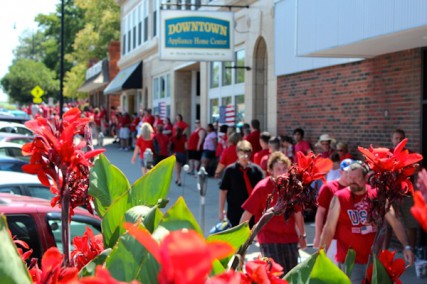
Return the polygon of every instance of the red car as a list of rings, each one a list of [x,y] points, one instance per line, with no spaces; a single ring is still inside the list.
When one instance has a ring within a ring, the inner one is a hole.
[[[49,200],[10,194],[0,193],[0,214],[4,214],[7,218],[8,225],[11,232],[17,239],[25,241],[33,250],[32,257],[40,259],[44,252],[49,248],[53,246],[58,247],[62,252],[61,230],[62,232],[60,209],[56,207],[52,208]],[[99,217],[91,214],[86,210],[82,208],[74,208],[75,215],[72,218],[70,226],[71,241],[76,236],[82,236],[88,226],[92,229],[95,235],[101,233],[101,221]]]

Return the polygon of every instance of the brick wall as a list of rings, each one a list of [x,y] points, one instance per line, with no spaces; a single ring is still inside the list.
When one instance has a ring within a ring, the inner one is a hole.
[[[116,41],[112,41],[114,42],[110,42],[108,49],[109,65],[110,80],[111,82],[120,70],[117,64],[120,58],[120,42]]]
[[[352,154],[358,154],[357,145],[368,147],[369,145],[389,147],[391,134],[395,128],[401,128],[405,130],[409,139],[408,148],[421,152],[420,138],[421,134],[420,124],[421,118],[421,80],[422,76],[421,55],[421,49],[413,49],[380,56],[362,61],[278,77],[278,115],[277,128],[278,134],[291,135],[294,128],[301,127],[305,130],[307,139],[314,145],[318,136],[323,133],[328,133],[339,141],[348,142]]]

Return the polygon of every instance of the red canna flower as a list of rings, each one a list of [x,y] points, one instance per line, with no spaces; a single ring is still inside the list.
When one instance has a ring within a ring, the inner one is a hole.
[[[71,252],[71,261],[73,266],[79,270],[96,257],[104,250],[103,238],[101,234],[95,236],[92,230],[88,227],[86,227],[86,230],[83,236],[77,236],[73,239],[73,243],[75,250]]]
[[[67,283],[78,279],[78,270],[75,268],[62,268],[63,256],[56,247],[50,247],[44,254],[42,258],[41,265],[42,269],[39,269],[37,263],[35,265],[30,271],[32,279],[35,284],[46,284]]]
[[[54,126],[46,119],[42,117],[27,122],[24,124],[34,132],[35,136],[33,141],[24,145],[22,151],[24,155],[31,155],[30,164],[23,166],[23,170],[31,174],[37,174],[39,179],[43,185],[50,187],[51,192],[56,195],[51,202],[53,206],[61,203],[65,188],[70,190],[70,214],[73,215],[73,208],[83,205],[90,209],[90,196],[88,195],[89,179],[89,167],[91,163],[90,159],[105,151],[102,149],[91,151],[85,153],[82,149],[86,147],[86,141],[84,140],[75,146],[74,141],[75,135],[83,133],[88,129],[89,118],[80,118],[81,113],[78,108],[74,108],[64,113],[62,120],[55,120]]]
[[[392,252],[387,250],[383,250],[379,255],[378,259],[379,259],[381,263],[384,267],[393,283],[399,284],[403,284],[399,278],[403,273],[405,270],[405,261],[401,258],[394,260],[394,257],[396,252],[394,251]],[[364,283],[367,284],[372,282],[373,265],[371,264],[368,269]]]
[[[427,232],[427,205],[425,200],[421,192],[417,190],[414,194],[414,205],[410,210],[412,214],[415,218],[420,224],[424,230],[425,231]]]
[[[413,187],[409,177],[413,175],[415,172],[416,163],[422,160],[423,156],[418,153],[410,153],[405,147],[408,140],[406,137],[395,147],[393,151],[387,148],[373,148],[372,146],[368,149],[359,146],[358,148],[361,153],[365,155],[366,161],[370,169],[380,175],[385,174],[391,175],[392,173],[397,176],[393,178],[393,183],[399,185],[402,193],[413,192]]]
[[[213,260],[225,257],[233,253],[234,249],[226,242],[218,241],[206,242],[197,232],[185,230],[172,231],[158,244],[146,230],[135,226],[129,223],[125,223],[125,227],[131,235],[137,239],[152,255],[160,264],[161,268],[158,277],[158,282],[162,284],[168,284],[203,283],[206,279],[208,274],[211,270]]]
[[[300,181],[301,181],[304,187],[312,183],[313,181],[321,179],[324,182],[326,182],[325,176],[332,167],[334,163],[329,159],[323,158],[319,155],[315,155],[314,153],[309,153],[305,156],[301,151],[297,152],[298,162],[298,166],[297,170],[300,177]]]
[[[267,283],[280,284],[289,283],[285,280],[283,280],[279,277],[283,274],[283,268],[279,264],[275,263],[273,258],[259,258],[253,261],[250,261],[245,264],[245,269],[247,274],[251,281],[250,283]]]
[[[274,208],[274,214],[277,215],[284,214],[285,218],[287,219],[298,209],[306,207],[312,207],[315,205],[316,193],[311,187],[312,182],[320,179],[324,180],[328,171],[332,168],[333,164],[331,160],[310,153],[306,156],[302,152],[298,152],[298,164],[293,166],[289,169],[288,173],[278,177],[275,181],[278,194],[278,199]],[[269,208],[271,202],[269,199],[265,208]],[[272,193],[271,198],[274,197]]]

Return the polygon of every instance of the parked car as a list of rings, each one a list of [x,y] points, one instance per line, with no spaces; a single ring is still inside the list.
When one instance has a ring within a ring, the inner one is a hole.
[[[44,252],[49,248],[55,246],[62,252],[62,243],[61,234],[62,230],[60,208],[51,208],[50,201],[31,197],[0,193],[0,212],[6,216],[8,225],[12,235],[18,239],[26,242],[33,251],[32,257],[40,259]],[[91,214],[83,208],[75,208],[70,225],[70,230],[71,240],[76,236],[83,236],[87,226],[91,228],[96,235],[101,232],[100,218]]]
[[[0,142],[0,156],[5,156],[18,158],[27,161],[29,161],[30,157],[28,156],[23,156],[22,151],[22,145],[16,143],[6,142]]]
[[[9,142],[16,143],[22,145],[23,145],[29,142],[33,141],[33,136],[29,136],[20,134],[10,133],[4,132],[0,132],[0,142]]]
[[[49,188],[41,184],[37,176],[25,173],[2,171],[0,171],[0,193],[6,193],[18,195],[22,195],[41,198],[43,199],[50,200],[54,197]]]
[[[7,171],[19,172],[23,172],[22,167],[23,165],[27,164],[27,162],[23,160],[15,158],[9,157],[0,157],[0,171]],[[2,181],[6,181],[3,179],[0,183],[0,185]],[[2,176],[1,172],[0,172],[0,176]],[[6,175],[4,178],[8,178]]]
[[[24,125],[20,123],[0,121],[0,132],[15,133],[29,136],[33,136],[33,132],[28,128]]]
[[[7,122],[13,122],[22,124],[26,122],[28,119],[26,118],[13,116],[13,115],[5,113],[6,114],[1,114],[0,112],[0,121]]]

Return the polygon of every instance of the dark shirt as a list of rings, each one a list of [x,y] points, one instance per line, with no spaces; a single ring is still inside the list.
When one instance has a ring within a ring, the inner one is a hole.
[[[226,198],[227,204],[227,217],[231,224],[235,226],[239,224],[241,216],[243,213],[242,205],[248,197],[248,193],[246,188],[242,170],[241,171],[242,166],[237,162],[228,166],[225,170],[224,175],[222,181],[220,185],[220,190],[228,190]],[[247,172],[251,184],[253,189],[259,181],[263,179],[263,173],[261,169],[257,164],[249,163]]]

